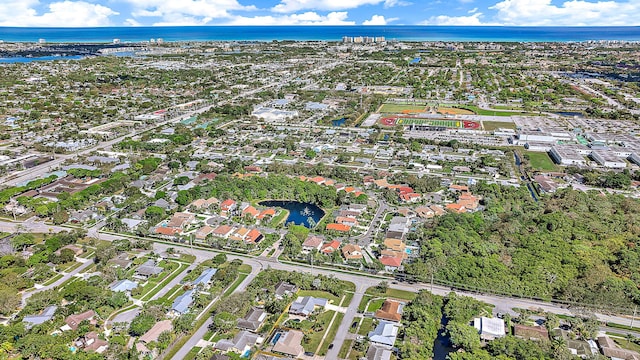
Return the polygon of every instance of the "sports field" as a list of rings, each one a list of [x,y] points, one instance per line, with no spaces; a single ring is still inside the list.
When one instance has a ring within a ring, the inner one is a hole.
[[[428,109],[426,105],[418,105],[398,104],[384,103],[380,108],[378,112],[383,113],[393,114],[410,113],[417,113],[424,112]]]
[[[427,126],[451,128],[478,129],[480,128],[480,123],[475,121],[459,120],[437,119],[429,119],[414,117],[392,117],[381,118],[380,123],[386,126],[393,126],[400,125],[405,126],[414,125]]]
[[[508,122],[488,121],[484,121],[482,122],[483,124],[484,130],[489,131],[493,131],[501,128],[506,129],[511,129],[515,130],[516,128],[516,124],[512,122]]]
[[[465,109],[449,107],[439,107],[437,111],[438,113],[446,115],[473,115],[476,114],[472,111]]]
[[[528,158],[530,164],[532,168],[536,170],[549,171],[558,171],[558,166],[554,163],[546,152],[539,152],[525,151],[524,154],[525,157]]]

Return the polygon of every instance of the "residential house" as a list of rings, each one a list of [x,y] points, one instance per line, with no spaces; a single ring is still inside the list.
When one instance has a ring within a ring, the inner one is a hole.
[[[601,336],[597,338],[597,342],[602,352],[602,354],[614,360],[640,360],[640,354],[637,352],[620,348],[610,337],[606,336]]]
[[[335,223],[349,226],[350,227],[356,226],[358,223],[357,219],[350,217],[337,216],[335,220]]]
[[[219,225],[213,232],[214,235],[225,239],[229,238],[232,233],[234,232],[234,228],[228,225]]]
[[[192,285],[195,286],[200,286],[204,288],[207,288],[210,284],[214,275],[217,273],[217,269],[213,268],[207,268],[193,281]]]
[[[451,184],[450,186],[449,184],[449,190],[453,192],[468,192],[469,190],[468,186],[464,185]]]
[[[138,287],[138,284],[135,282],[127,279],[123,279],[123,280],[118,281],[115,283],[110,287],[111,291],[118,292],[129,292],[134,289]]]
[[[107,349],[109,345],[107,341],[100,339],[97,332],[93,331],[79,337],[74,343],[77,349],[82,349],[88,352],[95,352],[99,354],[103,353]]]
[[[263,338],[256,334],[243,330],[236,334],[234,338],[230,340],[226,339],[220,340],[214,345],[214,348],[221,350],[225,352],[234,352],[240,354],[244,354],[257,344],[262,344]]]
[[[207,237],[211,234],[213,234],[215,229],[208,225],[206,225],[196,231],[195,236],[196,240],[203,241],[205,241]]]
[[[297,292],[297,288],[295,285],[282,281],[276,285],[275,292],[275,294],[276,298],[281,299],[286,296],[288,296],[296,292]]]
[[[448,204],[445,206],[446,210],[450,212],[455,214],[459,214],[467,212],[467,208],[463,205],[458,203],[451,203],[453,204]]]
[[[304,316],[308,316],[312,313],[318,308],[324,309],[329,301],[323,298],[317,298],[309,296],[304,297],[298,297],[291,305],[289,311],[290,314]]]
[[[172,238],[176,236],[181,233],[182,233],[182,229],[178,228],[162,226],[160,226],[155,229],[155,234],[165,237],[169,237]]]
[[[135,231],[141,224],[145,223],[145,221],[140,219],[126,218],[122,218],[121,221],[127,228],[130,231]]]
[[[156,262],[152,259],[150,259],[141,265],[136,269],[134,277],[143,279],[145,280],[152,276],[160,274],[163,270],[163,268],[156,265]]]
[[[183,294],[177,297],[174,301],[172,305],[171,310],[175,315],[183,315],[190,311],[190,307],[194,300],[193,296],[195,291],[193,289],[187,291]]]
[[[324,238],[320,236],[314,235],[309,235],[302,245],[302,249],[303,253],[308,253],[314,250],[315,250],[319,251],[324,241]]]
[[[397,217],[393,217],[389,225],[388,231],[390,232],[394,232],[401,233],[404,237],[409,230],[409,224],[410,222],[408,218],[399,216],[395,216]]]
[[[137,346],[138,351],[143,352],[149,352],[149,348],[146,348],[146,344],[148,344],[151,342],[157,341],[161,333],[166,331],[170,332],[173,330],[172,321],[170,320],[162,320],[153,325],[154,326],[139,338],[139,342]]]
[[[232,212],[237,208],[237,204],[234,200],[230,199],[226,199],[220,204],[221,216],[225,217],[229,217]]]
[[[246,315],[242,318],[238,320],[237,325],[238,328],[255,332],[260,328],[265,321],[268,314],[264,310],[260,308],[252,307]]]
[[[479,197],[473,195],[469,192],[462,192],[458,198],[458,199],[457,203],[472,211],[477,209],[479,205]]]
[[[52,319],[56,312],[58,307],[54,305],[45,308],[41,313],[33,315],[28,315],[23,318],[22,322],[25,323],[25,329],[29,329],[36,325],[39,325]]]
[[[324,254],[331,254],[339,249],[341,243],[340,242],[336,240],[332,240],[332,241],[323,245],[322,246],[320,251]]]
[[[388,347],[382,346],[375,344],[369,345],[366,355],[366,360],[391,360],[392,351]]]
[[[351,227],[347,225],[334,223],[330,223],[326,225],[326,230],[328,230],[340,232],[349,232],[351,229]]]
[[[290,356],[296,358],[300,357],[304,353],[304,349],[301,344],[304,337],[304,335],[301,331],[295,330],[290,330],[280,336],[275,344],[272,349],[273,352],[282,354]]]
[[[421,206],[414,209],[414,210],[417,216],[421,218],[426,219],[432,218],[435,216],[435,212],[430,208],[426,206]]]
[[[235,233],[230,236],[229,237],[230,240],[239,241],[244,241],[246,236],[249,232],[249,229],[245,228],[246,227],[241,227],[235,231]]]
[[[249,216],[247,217],[256,218],[260,213],[256,208],[250,205],[248,205],[242,209],[241,214],[243,218]]]
[[[132,261],[129,259],[129,255],[125,252],[121,252],[123,253],[118,254],[115,258],[108,261],[108,263],[112,265],[113,267],[120,268],[126,270],[132,265]]]
[[[473,319],[473,325],[478,331],[482,340],[493,340],[497,338],[503,337],[506,335],[505,330],[505,325],[503,320],[498,318],[479,317]]]
[[[342,247],[342,254],[346,261],[359,260],[363,258],[362,248],[358,245],[351,244],[347,244]]]
[[[514,324],[514,336],[528,340],[534,340],[538,341],[543,340],[549,340],[549,334],[546,327],[540,326],[529,326],[518,324]]]
[[[399,331],[399,327],[398,323],[381,320],[373,331],[369,332],[368,336],[369,340],[373,343],[385,345],[389,346],[393,346]]]
[[[396,300],[386,299],[381,308],[375,312],[374,316],[375,318],[389,321],[398,322],[401,320],[405,303]]]
[[[384,243],[385,247],[388,249],[403,255],[406,255],[406,245],[401,239],[389,238],[385,238]]]
[[[260,242],[263,238],[263,237],[262,233],[258,230],[254,228],[249,231],[245,237],[245,241],[248,243],[252,243],[254,244]]]
[[[195,215],[190,213],[176,212],[171,218],[167,224],[167,227],[174,228],[184,229],[195,220]]]
[[[384,255],[379,258],[380,262],[385,266],[385,271],[390,272],[394,272],[400,270],[402,266],[402,262],[404,258],[404,256],[400,254],[396,254],[395,256],[386,256]]]
[[[94,310],[89,310],[82,313],[78,314],[69,315],[65,320],[66,325],[61,326],[61,330],[65,331],[70,330],[76,330],[81,322],[86,320],[94,324],[96,322],[92,320],[96,314]]]
[[[266,219],[268,218],[272,218],[276,213],[275,209],[271,208],[267,208],[260,211],[260,212],[256,218],[261,221]]]

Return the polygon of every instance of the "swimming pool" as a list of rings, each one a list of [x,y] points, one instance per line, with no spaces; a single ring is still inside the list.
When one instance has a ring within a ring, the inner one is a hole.
[[[278,341],[282,334],[279,332],[275,334],[272,340],[272,344],[275,345]]]

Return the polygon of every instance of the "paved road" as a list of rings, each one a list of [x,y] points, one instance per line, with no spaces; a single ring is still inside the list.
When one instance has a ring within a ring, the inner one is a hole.
[[[33,294],[52,289],[60,285],[69,279],[73,276],[81,272],[85,269],[90,266],[94,263],[93,259],[90,259],[77,268],[68,273],[66,273],[63,277],[51,284],[35,290],[22,293],[22,306],[26,305],[26,302]]]
[[[157,293],[148,300],[149,301],[155,300],[162,297],[166,294],[183,280],[186,275],[198,265],[194,262],[185,269],[177,276],[166,285]]]
[[[326,353],[325,359],[338,359],[338,354],[344,342],[348,338],[349,334],[348,331],[354,319],[358,309],[358,307],[368,286],[357,282],[356,291],[349,305],[333,341],[334,346]]]
[[[344,271],[337,272],[336,270],[315,267],[311,268],[295,264],[280,263],[273,259],[253,258],[227,254],[229,259],[237,258],[254,267],[258,266],[288,271],[300,271],[318,275],[333,276],[339,279],[351,282],[365,288],[378,285],[382,281],[389,281],[389,278],[373,278],[359,273]],[[494,311],[498,312],[516,314],[512,308],[539,309],[557,314],[573,316],[580,313],[552,303],[540,301],[507,297],[495,295],[485,295],[462,291],[454,291],[458,294],[468,296],[495,306]],[[432,290],[433,294],[444,296],[453,291],[448,287],[434,285],[432,289],[429,284],[411,284],[401,283],[399,284],[389,284],[389,287],[397,289],[416,292],[420,290]],[[612,316],[596,313],[596,317],[601,321],[611,322],[627,326],[631,326],[631,317],[621,316]],[[189,250],[200,261],[212,257],[211,253],[217,253],[212,250],[197,249]],[[162,251],[169,247],[178,247],[180,244],[169,244],[155,243],[153,248]],[[638,319],[635,324],[640,323]]]
[[[204,323],[189,339],[179,350],[172,358],[172,360],[179,360],[184,359],[190,350],[195,347],[197,343],[201,340],[207,331],[212,322],[212,318],[206,314],[204,315],[209,317]],[[240,284],[232,293],[238,293],[244,291],[251,282],[255,278],[262,268],[261,265],[252,265],[252,271]],[[210,304],[210,306],[218,300],[218,297]],[[209,306],[204,311],[208,312]],[[209,257],[212,255],[208,255]]]

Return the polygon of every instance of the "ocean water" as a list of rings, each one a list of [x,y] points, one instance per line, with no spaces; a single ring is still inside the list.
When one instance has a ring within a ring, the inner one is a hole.
[[[60,43],[86,42],[93,43],[110,43],[116,38],[123,42],[138,42],[161,38],[165,41],[266,41],[280,40],[340,41],[343,36],[384,36],[387,40],[416,41],[484,41],[507,42],[555,42],[601,40],[613,40],[640,41],[640,27],[483,27],[461,26],[191,26],[179,27],[111,27],[89,28],[28,28],[0,27],[0,40],[7,42],[35,42],[44,38],[47,42]]]
[[[31,57],[18,57],[4,58],[0,58],[0,64],[10,63],[27,63],[37,61],[46,61],[69,60],[79,60],[85,58],[80,55],[72,55],[70,56],[53,56]]]

